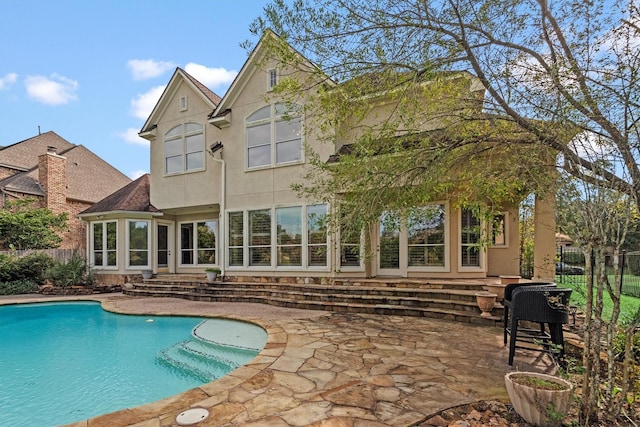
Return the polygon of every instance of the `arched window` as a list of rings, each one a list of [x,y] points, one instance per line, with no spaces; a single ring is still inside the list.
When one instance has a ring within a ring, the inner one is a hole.
[[[252,168],[286,164],[302,161],[302,137],[301,120],[297,107],[279,103],[264,107],[251,114],[246,120],[247,167]]]
[[[204,129],[202,125],[195,123],[187,123],[176,126],[164,134],[165,154],[165,174],[172,174],[181,173],[186,171],[203,170],[205,162],[204,149]]]

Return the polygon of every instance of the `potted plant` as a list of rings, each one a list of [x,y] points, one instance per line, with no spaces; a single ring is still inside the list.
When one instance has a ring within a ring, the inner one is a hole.
[[[205,268],[205,272],[207,276],[207,280],[210,281],[214,281],[218,278],[217,277],[221,272],[220,268],[216,267]]]
[[[496,302],[497,294],[491,292],[485,291],[480,291],[475,293],[476,299],[477,304],[481,311],[481,317],[491,317],[491,312]]]
[[[535,372],[519,372],[515,371],[505,374],[505,384],[510,399],[517,413],[526,421],[537,426],[549,427],[561,425],[562,419],[567,413],[573,389],[573,385],[568,381],[559,377]]]

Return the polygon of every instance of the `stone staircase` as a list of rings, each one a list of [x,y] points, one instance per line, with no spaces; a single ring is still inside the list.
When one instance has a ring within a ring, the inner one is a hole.
[[[490,318],[481,317],[474,293],[484,290],[483,286],[492,280],[479,280],[461,279],[457,280],[399,279],[352,279],[269,277],[228,277],[209,283],[204,275],[166,275],[144,279],[142,283],[133,283],[123,289],[125,294],[135,296],[174,297],[198,301],[263,303],[282,307],[343,312],[428,317],[484,325],[501,326],[503,308],[497,303]]]

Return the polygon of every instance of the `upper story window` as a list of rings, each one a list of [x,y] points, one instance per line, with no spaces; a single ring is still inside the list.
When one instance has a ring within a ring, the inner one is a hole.
[[[261,108],[246,118],[247,156],[247,168],[253,168],[271,166],[298,162],[302,160],[302,132],[301,119],[295,106],[287,108],[286,104],[274,104]]]
[[[164,134],[165,153],[165,174],[173,174],[204,169],[205,159],[204,129],[202,125],[195,123],[187,123],[176,126]]]
[[[272,90],[278,83],[278,73],[276,69],[270,69],[267,74],[267,78],[268,78],[267,84],[268,90]]]

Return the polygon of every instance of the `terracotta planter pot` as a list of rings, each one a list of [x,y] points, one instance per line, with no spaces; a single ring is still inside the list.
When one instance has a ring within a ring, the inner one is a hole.
[[[505,374],[505,384],[508,394],[516,412],[529,423],[539,426],[546,427],[553,427],[561,425],[561,420],[555,416],[566,415],[573,390],[573,386],[570,382],[558,377],[540,373],[530,372],[519,372],[515,371]],[[561,390],[549,390],[531,385],[520,384],[514,377],[519,375],[533,377],[542,380],[550,381],[561,385]],[[557,415],[552,417],[549,415]]]
[[[486,285],[487,291],[493,293],[497,294],[496,300],[497,302],[501,302],[504,298],[505,291],[506,285],[502,284],[488,284],[490,285]]]
[[[495,305],[497,294],[486,291],[476,292],[476,301],[478,306],[482,312],[480,316],[483,317],[491,317],[491,311]]]

